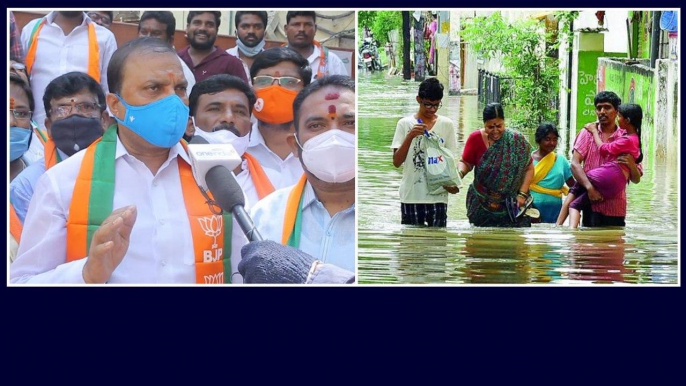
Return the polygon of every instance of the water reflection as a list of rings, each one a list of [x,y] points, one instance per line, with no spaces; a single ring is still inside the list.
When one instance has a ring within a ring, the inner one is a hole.
[[[445,283],[491,284],[496,283],[576,284],[595,283],[678,283],[678,178],[676,161],[657,160],[652,154],[647,154],[644,161],[644,176],[640,184],[628,186],[627,228],[582,229],[575,231],[547,224],[536,224],[529,229],[472,228],[467,221],[465,203],[466,189],[473,180],[471,172],[464,181],[460,193],[450,196],[448,207],[448,225],[446,229],[430,229],[400,225],[400,207],[398,192],[402,171],[393,167],[390,146],[398,119],[415,111],[417,83],[375,74],[371,76],[360,74],[359,89],[358,215],[359,221],[359,282],[364,283],[426,284]],[[445,96],[440,114],[446,115],[458,123],[458,147],[461,151],[468,134],[481,126],[480,109],[476,96]],[[534,130],[525,133],[533,144]],[[559,154],[565,155],[565,149],[558,149]]]

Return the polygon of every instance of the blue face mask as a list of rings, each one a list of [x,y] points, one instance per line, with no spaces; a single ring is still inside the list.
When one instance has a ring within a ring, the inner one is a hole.
[[[126,103],[121,96],[117,95],[122,104],[126,107],[126,113],[123,121],[115,116],[116,121],[128,128],[151,144],[163,148],[170,148],[179,142],[185,132],[189,115],[189,109],[177,95],[172,95],[146,105],[138,106],[132,106]]]
[[[257,45],[253,47],[249,47],[244,44],[240,39],[236,39],[236,44],[239,50],[245,55],[249,57],[253,57],[260,53],[264,48],[266,43],[264,39],[257,44]]]
[[[10,127],[10,161],[14,161],[20,158],[28,149],[32,131],[29,129],[18,127]]]

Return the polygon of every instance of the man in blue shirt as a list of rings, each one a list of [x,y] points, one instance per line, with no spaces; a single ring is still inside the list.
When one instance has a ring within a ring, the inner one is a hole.
[[[24,221],[35,186],[39,179],[48,168],[65,159],[88,146],[102,136],[107,115],[104,92],[99,84],[87,74],[79,72],[71,72],[60,76],[51,81],[45,90],[43,101],[46,113],[45,125],[48,133],[48,137],[45,147],[44,159],[36,161],[21,172],[10,184],[10,199],[21,222]]]

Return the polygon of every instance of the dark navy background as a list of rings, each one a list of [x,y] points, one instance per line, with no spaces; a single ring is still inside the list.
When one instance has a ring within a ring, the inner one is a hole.
[[[419,384],[455,383],[478,384],[506,383],[529,384],[534,381],[582,384],[628,380],[640,384],[662,385],[680,383],[676,378],[683,365],[684,290],[680,288],[597,286],[589,287],[419,287],[407,287],[263,288],[238,287],[128,288],[3,288],[4,372],[18,382],[35,384],[90,383],[206,384],[218,380],[231,384],[246,376],[245,384],[282,384],[307,381],[318,383],[386,384],[398,379]],[[62,7],[99,8],[108,3],[115,8],[217,8],[252,7],[261,9],[323,7],[364,10],[374,8],[436,9],[486,7],[496,10],[511,7],[542,8],[554,7],[599,9],[620,8],[638,9],[679,7],[680,2],[598,1],[398,1],[229,1],[43,1],[3,2],[4,7]]]

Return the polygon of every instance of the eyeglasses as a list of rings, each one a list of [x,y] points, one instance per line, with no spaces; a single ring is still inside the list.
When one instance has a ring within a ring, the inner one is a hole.
[[[87,12],[88,17],[92,19],[95,22],[102,22],[102,23],[107,25],[111,25],[111,21],[109,17],[101,15],[97,13],[93,12],[89,12],[88,14]]]
[[[73,105],[65,105],[56,107],[51,109],[51,118],[62,118],[66,117],[70,115],[74,112],[74,114],[80,114],[86,116],[93,117],[97,117],[100,113],[100,105],[96,103],[90,102],[83,102]]]
[[[32,111],[28,110],[22,110],[10,109],[15,119],[20,120],[27,120],[31,118],[31,115]]]
[[[288,76],[280,77],[275,77],[265,75],[261,76],[257,76],[253,78],[253,86],[256,88],[262,88],[271,86],[275,82],[273,81],[278,81],[278,84],[283,87],[289,89],[293,89],[298,87],[302,80],[297,78]]]
[[[442,102],[440,102],[437,104],[433,104],[425,102],[421,101],[423,102],[421,102],[424,107],[428,109],[434,109],[436,110],[441,108],[442,106]]]

